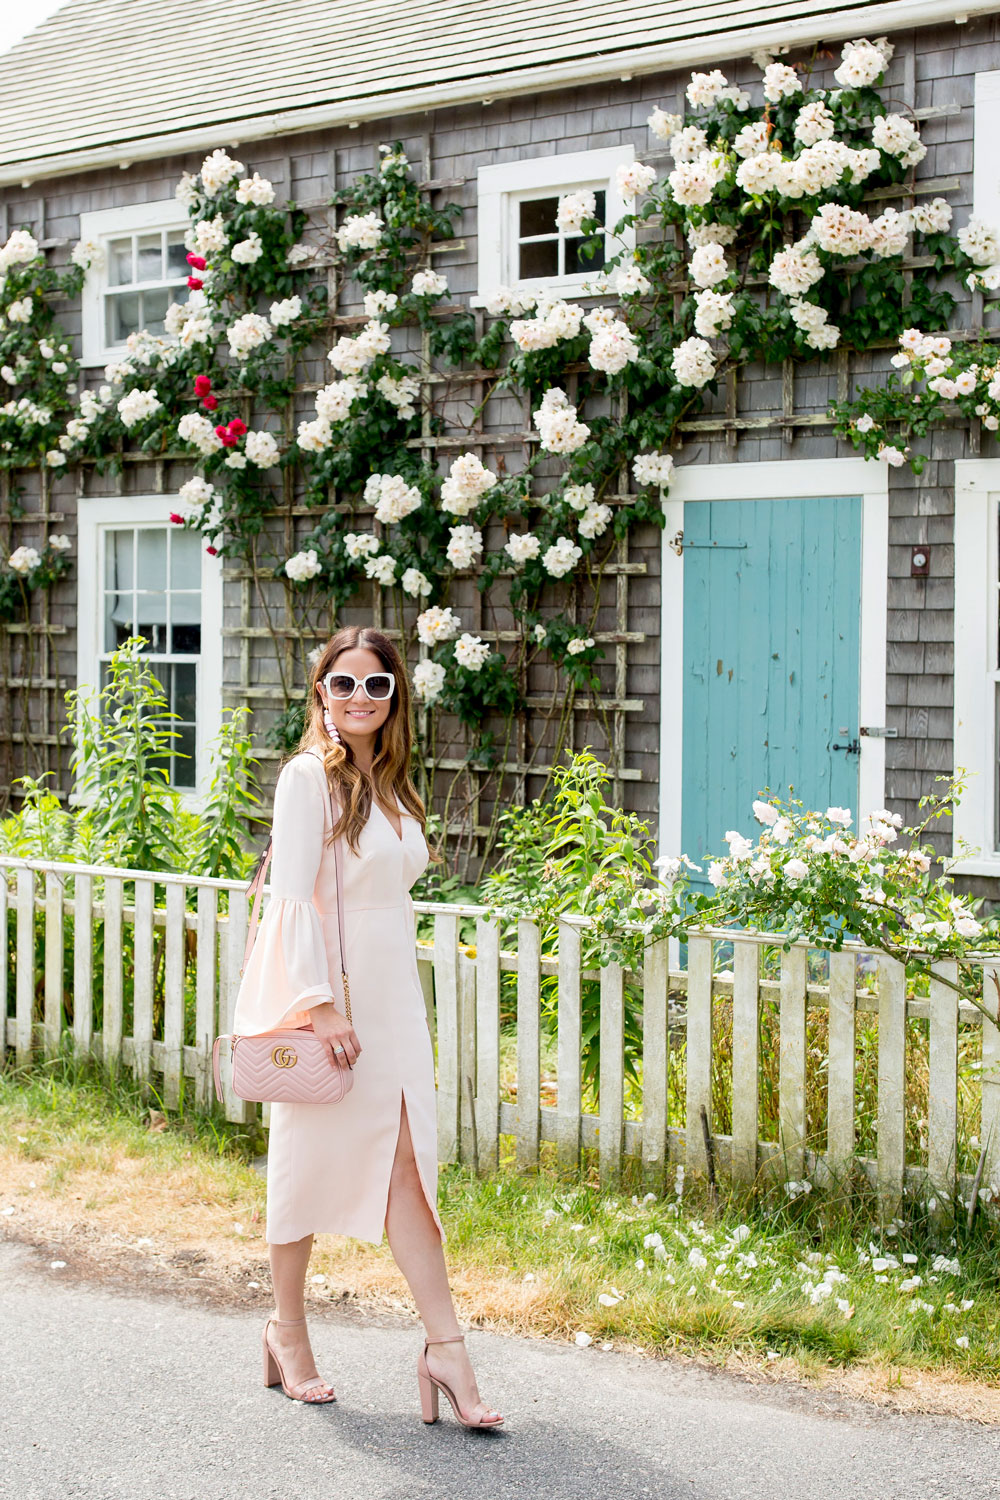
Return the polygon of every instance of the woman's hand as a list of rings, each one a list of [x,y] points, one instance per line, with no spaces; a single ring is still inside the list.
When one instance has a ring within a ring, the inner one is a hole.
[[[353,1027],[344,1015],[338,1010],[333,1002],[326,1002],[310,1008],[310,1012],[314,1031],[327,1045],[332,1065],[351,1069],[362,1051]]]

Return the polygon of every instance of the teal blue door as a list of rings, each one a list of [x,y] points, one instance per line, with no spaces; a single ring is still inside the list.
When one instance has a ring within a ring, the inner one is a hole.
[[[847,806],[857,819],[861,540],[861,498],[852,497],[685,503],[683,526],[684,620],[683,656],[682,849],[698,864],[726,850],[723,835],[732,828],[751,836],[759,831],[750,806],[761,794],[802,797],[807,807]]]

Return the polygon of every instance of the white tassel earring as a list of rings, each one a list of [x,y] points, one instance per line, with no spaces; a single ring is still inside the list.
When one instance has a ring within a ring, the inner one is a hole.
[[[336,743],[342,743],[340,735],[334,723],[329,705],[324,703],[323,723],[328,736]]]

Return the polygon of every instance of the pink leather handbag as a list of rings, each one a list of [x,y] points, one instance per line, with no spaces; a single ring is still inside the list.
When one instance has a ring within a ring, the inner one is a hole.
[[[223,1099],[220,1065],[220,1048],[224,1041],[230,1042],[232,1091],[240,1098],[255,1102],[335,1103],[344,1097],[353,1085],[353,1068],[331,1063],[328,1047],[310,1026],[284,1029],[253,1035],[227,1034],[218,1036],[213,1047],[213,1069],[217,1098]],[[241,973],[245,970],[257,932],[263,888],[271,857],[270,841],[261,866],[248,891],[254,896]],[[347,1020],[352,1023],[350,995],[345,960],[339,839],[334,842],[337,894],[337,914],[342,977]],[[331,804],[336,822],[336,810],[331,793]]]

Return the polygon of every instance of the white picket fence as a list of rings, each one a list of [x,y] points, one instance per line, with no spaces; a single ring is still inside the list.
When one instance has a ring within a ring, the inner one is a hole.
[[[557,958],[542,958],[538,924],[519,920],[516,952],[501,951],[497,924],[483,907],[417,902],[416,911],[433,916],[433,942],[417,945],[418,966],[437,1052],[439,1159],[497,1167],[501,1135],[514,1137],[517,1167],[532,1171],[549,1141],[559,1165],[578,1170],[582,1148],[597,1148],[601,1180],[617,1181],[626,1155],[641,1161],[643,1181],[659,1192],[676,1164],[751,1184],[763,1172],[818,1183],[847,1181],[852,1164],[865,1172],[891,1212],[906,1183],[926,1184],[946,1200],[970,1187],[968,1175],[958,1173],[958,1053],[963,1028],[981,1030],[979,1133],[984,1183],[1000,1183],[1000,1030],[941,981],[932,982],[928,998],[907,1000],[902,966],[854,946],[829,955],[828,983],[809,983],[806,944],[782,954],[779,977],[764,977],[761,953],[776,940],[709,929],[689,938],[686,970],[669,968],[667,940],[646,945],[642,975],[627,975],[620,965],[584,970],[581,960],[582,917],[559,921]],[[56,1053],[70,1012],[74,1050],[131,1068],[137,1079],[153,1081],[168,1108],[178,1106],[182,1083],[200,1108],[211,1104],[211,1042],[231,1028],[249,912],[243,885],[213,879],[0,857],[0,923],[7,943],[0,976],[1,1055],[12,1047],[19,1063]],[[905,1047],[907,1017],[929,1021],[929,1101],[924,1162],[907,1164]],[[859,1017],[875,1012],[878,1028],[877,1152],[870,1160],[857,1154],[856,1035]],[[828,1010],[826,1150],[812,1150],[807,1131],[807,1016],[812,1007]],[[760,1140],[760,1014],[763,1001],[778,1002],[779,1139]],[[721,1005],[732,1006],[732,1133],[715,1134],[712,1116],[713,1033]],[[600,1084],[598,1113],[583,1110],[581,984],[600,982]],[[642,985],[641,1111],[638,1118],[627,1118],[623,1039],[626,978]],[[516,1103],[501,1097],[501,973],[516,972]],[[557,975],[557,1077],[542,1090],[540,985],[544,976]],[[132,1031],[124,1034],[126,981],[122,938],[131,930]],[[671,1050],[684,1050],[685,1100],[671,1100]],[[247,1122],[256,1108],[233,1096],[223,1067],[226,1118]],[[999,995],[1000,954],[983,962],[986,999]],[[102,1030],[94,1028],[95,967],[100,935]],[[474,954],[458,942],[461,919],[476,918]],[[729,943],[726,974],[717,973],[716,945]],[[686,1123],[670,1126],[670,1102]],[[67,950],[67,917],[72,916],[72,955]],[[11,972],[14,977],[13,1015],[7,1000]]]

